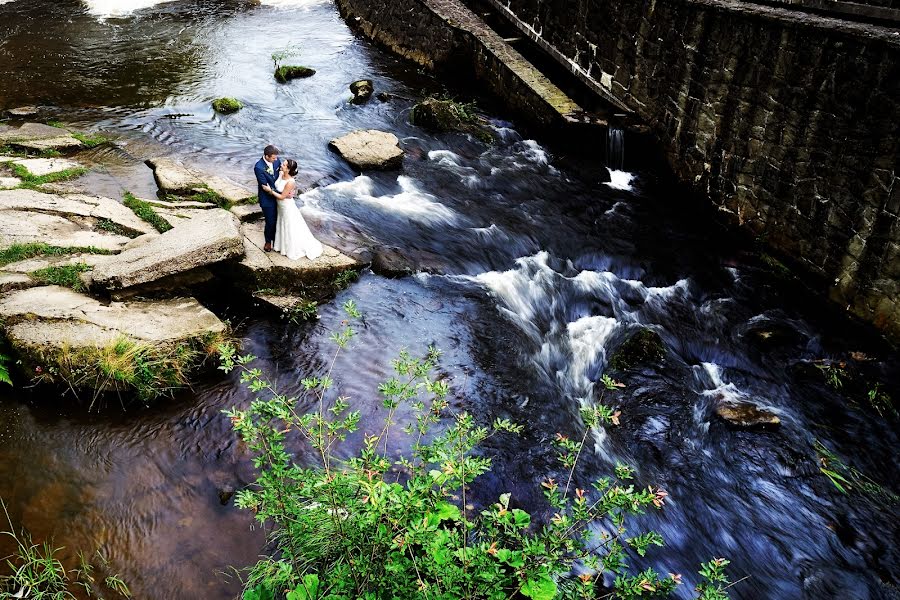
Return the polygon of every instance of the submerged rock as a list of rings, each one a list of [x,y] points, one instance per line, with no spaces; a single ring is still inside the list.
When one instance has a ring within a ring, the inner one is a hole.
[[[349,86],[352,94],[351,103],[359,105],[367,103],[370,99],[374,92],[374,86],[371,80],[365,79],[367,80],[360,80],[353,83]]]
[[[40,112],[39,108],[35,106],[24,106],[22,107],[14,108],[7,111],[10,116],[14,118],[23,118],[32,117],[36,115]]]
[[[471,134],[485,141],[493,141],[493,135],[480,118],[476,115],[472,106],[454,101],[443,99],[429,98],[415,105],[410,114],[410,120],[412,124],[434,131],[443,132],[458,131]]]
[[[777,415],[758,406],[750,402],[720,402],[715,409],[716,415],[731,425],[739,428],[756,429],[762,429],[778,427],[780,424],[780,419]]]
[[[348,162],[356,168],[362,170],[380,170],[395,169],[400,167],[404,153],[399,146],[399,140],[394,134],[376,130],[359,130],[335,139],[330,142],[329,146],[338,153]]]
[[[665,358],[665,346],[657,333],[650,328],[641,328],[618,347],[612,356],[609,363],[613,368],[622,370],[629,369],[646,362],[658,362]]]
[[[281,83],[285,83],[293,79],[310,77],[316,74],[316,70],[303,66],[281,66],[275,69],[274,75],[275,79]]]
[[[126,250],[111,260],[97,266],[91,275],[92,286],[112,292],[150,283],[198,268],[241,256],[244,252],[243,237],[238,226],[238,221],[229,211],[214,209],[205,211],[139,246]]]
[[[243,104],[237,99],[228,97],[224,97],[214,100],[212,103],[212,107],[216,112],[224,114],[230,114],[238,111],[243,108]]]

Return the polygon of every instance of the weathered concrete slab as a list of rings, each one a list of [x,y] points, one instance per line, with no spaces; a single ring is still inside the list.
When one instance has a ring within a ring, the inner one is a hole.
[[[62,352],[108,345],[122,339],[153,345],[176,343],[206,335],[224,332],[227,326],[192,297],[166,300],[102,303],[95,299],[60,286],[46,286],[11,292],[0,299],[0,318],[4,323],[4,331],[12,346],[19,354],[32,360],[39,358],[52,363],[54,356]]]
[[[234,206],[230,209],[232,213],[238,217],[240,221],[247,222],[257,220],[263,218],[262,210],[259,204],[242,204],[240,205]]]
[[[11,291],[32,287],[38,285],[31,277],[23,273],[0,271],[0,294],[4,294]]]
[[[276,289],[286,292],[292,292],[309,297],[315,297],[317,291],[329,291],[334,278],[341,272],[362,267],[361,263],[331,247],[325,246],[322,256],[314,260],[303,258],[294,261],[276,252],[267,253],[262,249],[264,238],[263,229],[265,225],[261,222],[243,223],[241,229],[244,236],[245,256],[238,262],[224,263],[218,267],[217,272],[232,275],[249,287],[257,289]]]
[[[2,271],[10,273],[26,274],[52,266],[61,266],[79,264],[86,264],[91,266],[95,266],[104,262],[115,259],[115,255],[109,255],[87,254],[79,253],[70,255],[58,256],[42,256],[11,263],[2,267]]]
[[[40,243],[63,247],[85,247],[90,246],[111,251],[118,251],[131,238],[93,229],[92,225],[73,218],[39,212],[12,210],[0,210],[0,247],[7,247],[13,244]]]
[[[230,212],[220,209],[204,211],[167,232],[139,246],[125,251],[118,255],[116,260],[97,266],[92,273],[93,285],[110,291],[121,290],[159,280],[172,275],[219,262],[239,257],[244,253],[243,237],[237,219]]]
[[[6,177],[0,176],[0,190],[13,189],[22,184],[22,180],[16,177]]]
[[[154,171],[154,176],[159,187],[164,193],[179,196],[188,196],[209,189],[224,199],[230,204],[238,204],[246,201],[254,196],[254,191],[250,189],[216,175],[206,174],[194,168],[189,167],[173,159],[162,157],[147,159],[147,163]]]
[[[7,128],[0,131],[0,144],[6,144],[40,151],[54,149],[71,149],[83,147],[82,142],[75,138],[67,130],[37,123],[27,123],[18,128]]]
[[[358,130],[332,140],[329,145],[334,150],[355,168],[362,170],[382,170],[399,168],[402,162],[403,152],[399,146],[399,139],[393,134],[376,130]]]
[[[63,158],[29,158],[25,159],[17,159],[11,162],[23,166],[32,176],[43,176],[68,170],[82,168],[82,164]]]

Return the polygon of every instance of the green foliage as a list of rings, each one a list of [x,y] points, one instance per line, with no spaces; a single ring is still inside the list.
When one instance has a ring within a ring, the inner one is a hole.
[[[881,383],[876,383],[873,388],[869,389],[867,396],[870,406],[876,410],[879,415],[883,417],[887,415],[898,416],[898,410],[894,405],[892,397],[881,389]]]
[[[337,290],[342,290],[346,289],[359,278],[359,272],[354,269],[347,269],[349,270],[342,271],[335,276],[333,282],[333,287]]]
[[[472,134],[486,143],[492,142],[494,137],[491,131],[485,126],[486,122],[477,114],[477,106],[472,102],[460,102],[446,96],[440,97],[432,96],[416,104],[410,112],[410,122],[415,125],[439,132],[459,131]]]
[[[659,576],[651,568],[632,576],[627,562],[632,552],[643,556],[651,546],[663,545],[661,535],[651,531],[629,536],[626,517],[662,507],[667,495],[662,489],[634,485],[632,468],[619,464],[613,477],[600,478],[589,491],[573,486],[573,474],[587,435],[578,443],[558,435],[556,445],[561,463],[569,466],[569,481],[564,488],[550,477],[543,482],[543,492],[554,514],[545,523],[514,505],[510,493],[501,494],[497,502],[478,510],[468,502],[469,487],[491,468],[491,460],[476,450],[490,436],[518,434],[523,428],[503,418],[486,427],[466,413],[447,415],[449,386],[445,379],[433,376],[441,353],[432,347],[421,359],[402,351],[393,364],[396,375],[379,386],[385,422],[365,423],[343,395],[331,400],[335,384],[330,367],[324,374],[302,379],[303,405],[312,407],[311,413],[297,413],[298,399],[281,394],[252,363],[256,358],[224,345],[220,350],[223,372],[239,371],[242,383],[256,396],[248,408],[225,411],[252,456],[258,475],[255,484],[236,493],[236,506],[251,511],[262,525],[272,528],[273,553],[248,570],[243,600],[308,599],[337,600],[399,598],[498,600],[519,597],[535,600],[605,598],[628,599],[665,596],[678,586],[680,575]],[[724,562],[704,566],[705,581],[697,591],[707,600],[726,600]],[[332,338],[336,346],[331,366],[356,335],[352,323],[362,317],[352,300],[343,305],[348,318]],[[612,421],[614,412],[598,405],[582,412],[587,430]],[[298,464],[287,448],[301,440],[316,456],[309,465]],[[349,436],[361,432],[362,449],[348,458],[340,449]],[[399,410],[414,415],[404,426],[397,422]],[[401,455],[394,450],[400,438],[410,449]],[[606,390],[614,391],[622,385],[607,378]],[[615,580],[612,588],[604,587],[605,572]]]
[[[192,194],[182,196],[168,195],[166,199],[170,202],[190,201],[210,204],[214,204],[226,210],[231,208],[234,204],[218,194],[214,191],[208,188],[196,189]],[[241,204],[250,199],[245,199]]]
[[[840,363],[833,363],[829,364],[816,365],[819,370],[820,369],[825,377],[826,382],[832,387],[837,390],[843,389],[845,370],[845,365]]]
[[[68,287],[79,292],[85,291],[85,287],[80,277],[81,273],[91,270],[92,267],[82,262],[68,265],[57,265],[51,266],[31,272],[30,276],[34,279],[46,284]]]
[[[112,251],[94,247],[63,247],[53,246],[42,243],[26,243],[24,244],[14,244],[4,249],[0,250],[0,266],[2,266],[40,256],[62,256],[76,254],[99,254],[103,255],[112,254]]]
[[[214,100],[212,103],[212,108],[217,112],[224,114],[228,114],[236,112],[240,110],[244,107],[240,101],[234,98],[228,97],[225,97]]]
[[[65,125],[61,122],[60,121],[50,120],[51,121],[47,121],[47,125],[53,127],[65,129]]]
[[[110,219],[102,218],[97,221],[97,228],[114,234],[132,238],[139,237],[140,233],[123,226]]]
[[[28,171],[26,167],[20,164],[12,163],[9,164],[16,176],[22,180],[19,188],[36,189],[45,184],[73,179],[81,176],[88,172],[86,168],[80,167],[68,169],[40,176],[33,175]]]
[[[150,204],[145,201],[139,199],[129,192],[125,192],[123,199],[123,204],[134,212],[140,218],[152,226],[161,233],[164,233],[173,227],[156,212]]]
[[[313,320],[318,318],[317,308],[318,302],[303,299],[297,302],[283,313],[283,317],[294,324],[299,324],[303,322]]]
[[[280,67],[284,60],[288,58],[299,56],[301,52],[299,44],[292,44],[274,52],[271,56],[276,70]]]
[[[8,355],[4,353],[0,353],[0,383],[4,383],[11,386],[13,385],[9,370],[8,365],[11,359]]]
[[[849,494],[854,491],[858,491],[872,499],[877,499],[892,504],[900,504],[900,496],[885,488],[857,469],[844,463],[838,456],[818,440],[815,440],[813,446],[819,458],[819,471],[828,478],[838,491],[844,494]]]

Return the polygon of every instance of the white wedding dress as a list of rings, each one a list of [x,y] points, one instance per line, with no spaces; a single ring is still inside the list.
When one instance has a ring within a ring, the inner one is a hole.
[[[292,260],[296,260],[303,257],[313,260],[319,257],[323,251],[323,246],[312,234],[293,198],[287,198],[283,200],[277,200],[277,216],[274,249]],[[278,193],[282,193],[290,179],[285,181],[280,175],[275,186]]]

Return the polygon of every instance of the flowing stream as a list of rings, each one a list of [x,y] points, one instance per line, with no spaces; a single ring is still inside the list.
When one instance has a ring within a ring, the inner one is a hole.
[[[31,104],[55,106],[66,121],[115,134],[121,148],[83,152],[79,159],[101,166],[83,182],[96,192],[118,197],[125,188],[144,195],[156,191],[143,157],[171,153],[248,184],[261,147],[272,141],[301,163],[301,180],[315,187],[298,201],[311,228],[325,242],[353,255],[365,247],[394,248],[421,271],[401,280],[367,274],[320,311],[320,321],[303,326],[266,318],[235,317],[238,332],[264,369],[288,392],[299,392],[299,378],[320,371],[332,350],[327,334],[341,322],[340,303],[353,297],[366,317],[358,336],[335,366],[340,389],[372,420],[384,416],[375,389],[390,372],[390,350],[420,353],[433,343],[444,351],[439,370],[453,383],[453,409],[471,411],[482,422],[506,416],[527,426],[522,436],[491,439],[485,449],[496,467],[474,487],[482,502],[511,491],[515,503],[545,515],[538,482],[560,473],[549,444],[557,433],[579,438],[585,433],[578,409],[599,399],[598,380],[618,346],[641,325],[656,330],[666,346],[665,360],[615,375],[628,386],[603,398],[621,411],[620,425],[589,432],[577,479],[582,488],[623,461],[636,467],[638,485],[658,485],[670,493],[666,507],[635,524],[660,530],[667,542],[638,564],[684,575],[679,597],[690,598],[699,562],[721,555],[732,560],[733,599],[900,599],[900,524],[898,504],[897,418],[880,414],[858,397],[828,385],[811,360],[846,360],[899,400],[898,353],[797,283],[778,276],[678,191],[664,172],[613,170],[613,181],[601,184],[602,143],[593,157],[583,150],[541,145],[482,98],[498,140],[492,146],[460,134],[432,135],[408,124],[408,111],[417,97],[442,90],[439,82],[354,36],[330,2],[313,0],[214,1],[0,0],[0,108]],[[246,454],[220,411],[251,400],[236,378],[212,373],[169,402],[86,413],[76,402],[41,389],[3,389],[0,398],[0,492],[15,527],[27,527],[39,541],[51,536],[69,566],[77,549],[100,550],[141,599],[224,599],[236,596],[240,586],[229,567],[250,565],[263,550],[265,534],[226,498],[254,478]],[[326,148],[328,140],[358,127],[395,131],[407,153],[402,172],[357,175]],[[719,402],[751,402],[779,416],[782,425],[770,431],[732,429],[713,414]],[[817,442],[881,487],[842,493],[821,473]],[[299,62],[319,70],[314,77],[280,86],[272,77],[272,52],[299,46]],[[352,107],[347,85],[368,77],[393,98]],[[218,96],[237,96],[247,108],[226,118],[213,113],[208,102]]]

